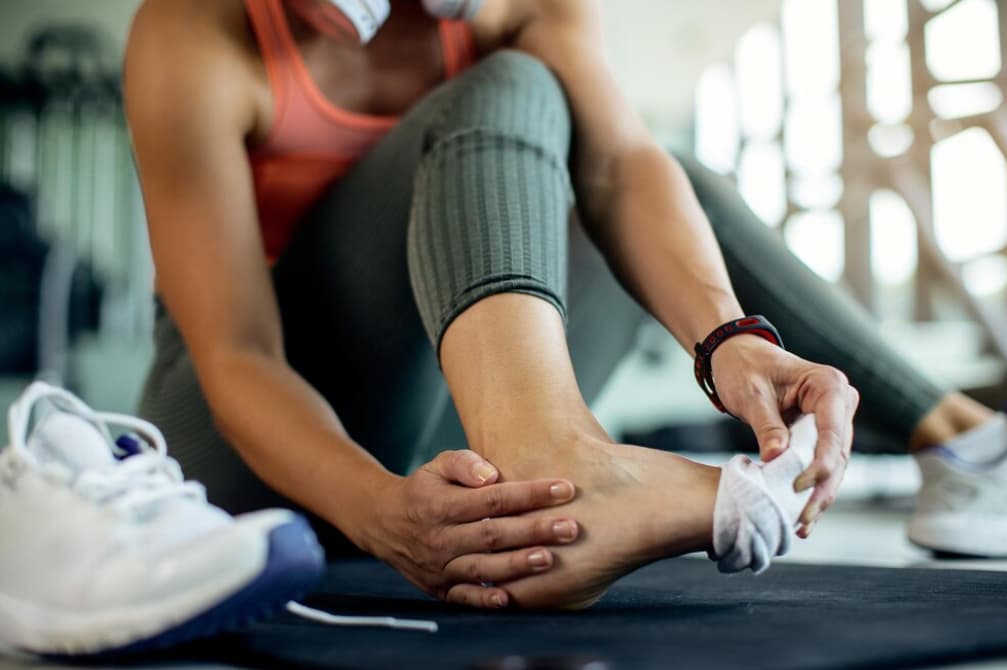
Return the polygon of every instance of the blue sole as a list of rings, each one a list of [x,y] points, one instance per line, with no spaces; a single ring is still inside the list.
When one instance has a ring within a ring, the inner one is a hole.
[[[296,517],[294,521],[275,528],[269,534],[268,556],[265,568],[253,581],[221,602],[191,619],[150,637],[134,641],[126,645],[83,655],[48,654],[44,657],[56,660],[98,660],[160,650],[186,642],[238,629],[276,613],[288,602],[302,597],[318,584],[324,571],[324,553],[308,523],[303,517]]]

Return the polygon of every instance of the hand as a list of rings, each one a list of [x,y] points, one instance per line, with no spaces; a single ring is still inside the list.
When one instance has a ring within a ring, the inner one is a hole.
[[[565,503],[574,499],[575,487],[567,480],[557,479],[496,483],[499,477],[497,470],[473,451],[450,451],[441,454],[406,478],[397,477],[377,495],[376,518],[364,548],[397,569],[424,592],[449,602],[487,608],[507,606],[508,592],[487,583],[506,582],[551,569],[554,555],[543,545],[567,544],[576,539],[579,528],[574,520],[558,515],[533,518],[512,516]]]
[[[818,435],[814,461],[795,481],[796,492],[815,486],[814,491],[800,517],[799,537],[807,537],[815,520],[833,503],[849,459],[853,434],[853,417],[859,403],[859,393],[849,384],[845,375],[835,368],[806,361],[755,335],[740,335],[727,340],[715,350],[712,361],[713,373],[718,394],[727,409],[750,425],[756,433],[762,460],[769,461],[788,447],[789,433],[784,416],[793,419],[799,414],[814,414]]]

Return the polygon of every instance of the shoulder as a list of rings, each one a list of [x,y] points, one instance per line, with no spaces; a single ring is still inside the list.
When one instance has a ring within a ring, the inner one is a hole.
[[[126,55],[127,59],[138,50],[161,52],[164,56],[181,55],[195,48],[198,52],[235,46],[237,36],[234,31],[244,13],[242,0],[215,0],[211,2],[196,0],[144,0],[137,9],[131,24]]]
[[[254,43],[250,44],[242,0],[144,0],[134,15],[126,47],[123,70],[123,87],[129,116],[140,107],[154,105],[163,110],[182,105],[197,110],[209,105],[235,105],[240,109],[249,100],[254,79],[252,62],[255,57]]]

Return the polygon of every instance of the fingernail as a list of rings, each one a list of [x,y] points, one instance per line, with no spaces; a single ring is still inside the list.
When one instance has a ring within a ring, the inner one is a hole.
[[[566,500],[572,498],[574,494],[573,487],[567,482],[556,482],[550,486],[550,493],[553,498],[557,500]]]
[[[541,568],[548,567],[550,562],[548,554],[542,550],[537,550],[528,556],[528,563],[534,568]]]
[[[494,477],[497,473],[496,469],[484,462],[480,462],[473,470],[473,473],[477,479],[484,483]]]
[[[506,606],[507,600],[505,596],[499,593],[495,593],[497,594],[492,595],[490,599],[492,604],[496,607],[501,608]]]
[[[572,521],[565,520],[554,523],[552,530],[557,538],[562,541],[572,541],[577,536],[577,525]]]
[[[807,476],[800,476],[794,483],[794,488],[793,486],[795,492],[801,492],[809,488],[813,484],[813,480]]]

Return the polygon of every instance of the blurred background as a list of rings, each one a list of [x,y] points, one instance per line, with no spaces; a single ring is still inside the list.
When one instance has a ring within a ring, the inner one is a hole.
[[[711,168],[734,178],[752,208],[811,269],[851,294],[872,314],[881,333],[928,376],[1000,408],[1007,399],[1007,164],[1007,116],[1002,93],[1007,22],[993,0],[720,0],[682,4],[661,0],[606,0],[608,51],[626,91],[659,137],[668,144],[691,149]],[[136,0],[5,0],[0,7],[0,408],[37,374],[62,382],[102,409],[132,412],[151,355],[152,271],[140,198],[119,96],[120,59]],[[718,451],[752,442],[738,426],[716,414],[691,379],[690,358],[654,324],[642,328],[638,349],[621,367],[595,409],[614,433],[643,443],[702,451]],[[869,467],[868,490],[911,490],[914,479],[907,462]],[[873,452],[898,449],[864,433],[859,445]]]

